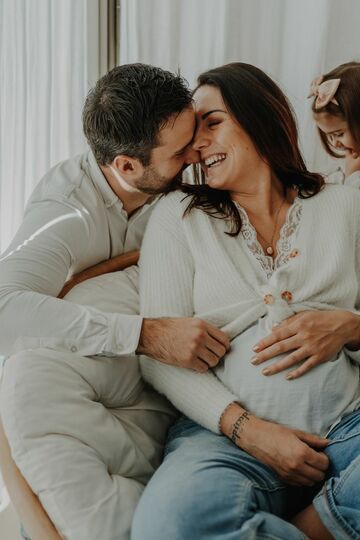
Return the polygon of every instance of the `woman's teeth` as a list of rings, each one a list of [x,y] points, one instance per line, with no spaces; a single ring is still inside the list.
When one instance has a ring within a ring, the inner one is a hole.
[[[219,164],[226,159],[226,154],[215,154],[208,158],[204,161],[205,165],[209,168],[216,165],[217,164]]]

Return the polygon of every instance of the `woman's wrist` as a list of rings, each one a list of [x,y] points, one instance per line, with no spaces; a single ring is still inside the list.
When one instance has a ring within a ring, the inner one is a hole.
[[[237,402],[232,402],[224,410],[220,418],[219,427],[221,432],[231,440],[236,445],[241,448],[246,449],[248,441],[249,429],[256,419],[254,416],[253,416]]]

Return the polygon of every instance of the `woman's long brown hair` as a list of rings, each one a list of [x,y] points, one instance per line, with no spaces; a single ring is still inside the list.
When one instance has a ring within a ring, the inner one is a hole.
[[[269,165],[274,175],[280,180],[284,187],[284,192],[288,188],[296,188],[300,198],[308,198],[318,193],[323,185],[323,179],[321,175],[308,171],[298,146],[298,134],[295,120],[291,107],[282,91],[264,72],[254,66],[243,63],[231,63],[205,72],[198,77],[198,85],[195,90],[204,85],[210,85],[219,89],[225,104],[229,112],[250,137],[258,152]],[[239,212],[228,191],[209,188],[202,179],[193,185],[182,185],[183,190],[191,200],[186,210],[185,215],[195,208],[201,209],[211,216],[228,220],[230,225],[230,229],[227,234],[234,236],[238,235],[241,229],[241,218]]]

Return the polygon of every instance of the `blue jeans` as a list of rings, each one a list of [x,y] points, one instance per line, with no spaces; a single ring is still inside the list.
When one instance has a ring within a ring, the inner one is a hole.
[[[237,447],[225,437],[210,432],[186,418],[181,418],[170,430],[163,463],[153,477],[144,492],[135,514],[132,532],[132,540],[187,540],[191,539],[242,540],[266,539],[271,540],[299,540],[307,537],[285,519],[293,513],[310,503],[320,486],[315,490],[308,488],[293,488],[284,484],[271,469]],[[331,462],[325,483],[313,501],[322,521],[337,540],[360,539],[360,410],[344,417],[328,436],[332,441],[325,450]]]

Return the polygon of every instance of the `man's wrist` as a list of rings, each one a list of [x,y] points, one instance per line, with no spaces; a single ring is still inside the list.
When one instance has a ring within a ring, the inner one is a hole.
[[[348,340],[344,345],[350,350],[356,350],[360,349],[360,316],[354,313],[349,312],[349,315],[347,325],[347,330]]]
[[[159,347],[158,344],[161,343],[161,336],[163,332],[164,326],[164,322],[160,319],[143,318],[142,324],[138,346],[135,353],[150,356],[157,359],[162,359],[163,356]]]

